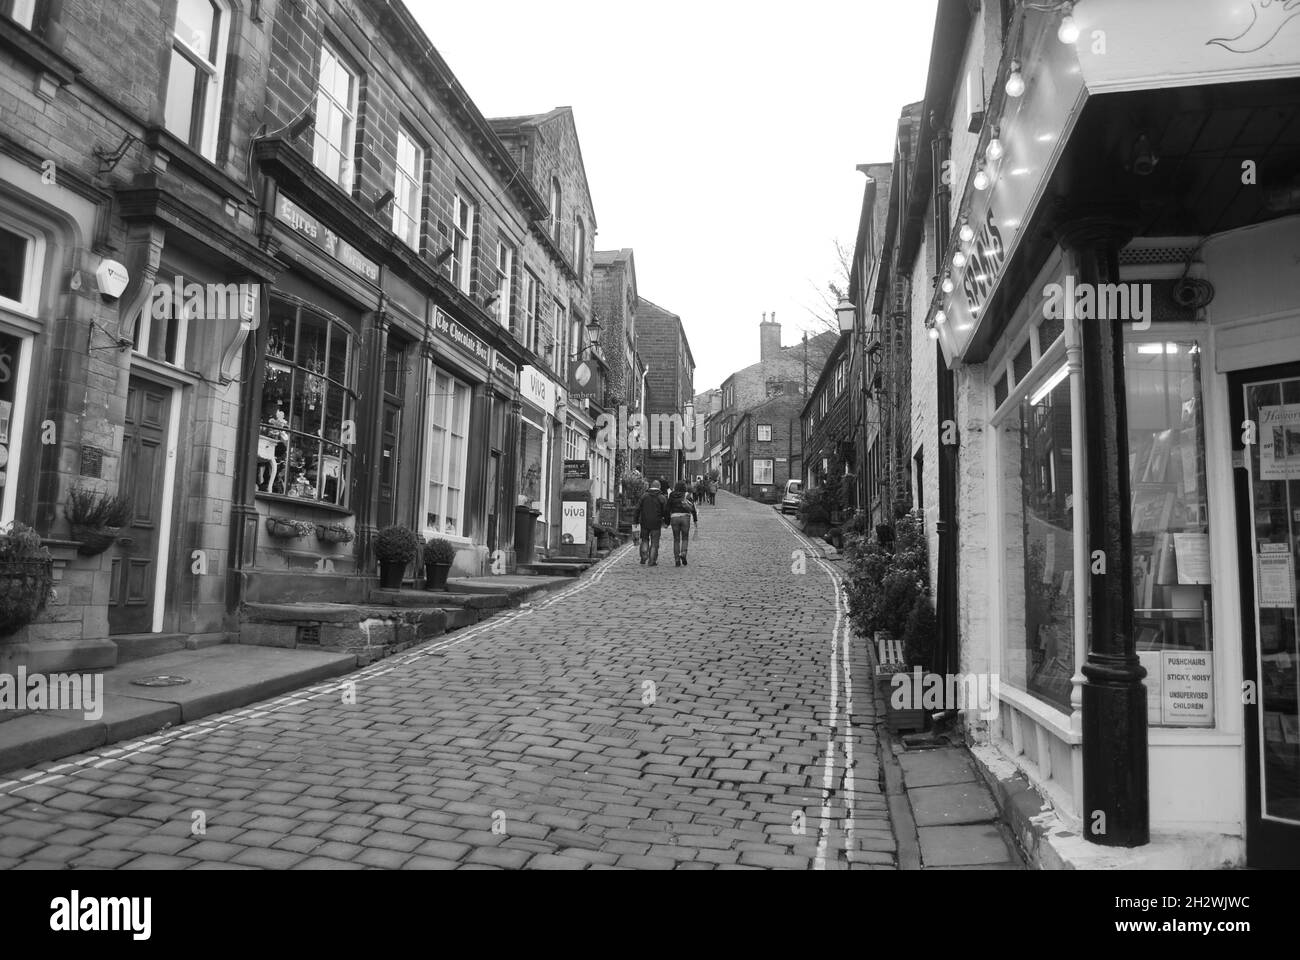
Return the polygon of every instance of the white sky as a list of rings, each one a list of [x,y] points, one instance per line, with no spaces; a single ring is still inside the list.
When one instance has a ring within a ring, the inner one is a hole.
[[[822,307],[817,290],[837,274],[834,240],[853,243],[865,180],[856,164],[890,161],[896,121],[903,105],[923,98],[936,0],[690,0],[644,2],[581,0],[405,0],[482,112],[488,117],[540,113],[564,104],[573,107],[598,224],[596,249],[634,248],[640,295],[682,316],[696,362],[695,391],[717,386],[730,373],[759,359],[759,323],[764,312],[776,311],[787,345],[815,326],[808,309]]]

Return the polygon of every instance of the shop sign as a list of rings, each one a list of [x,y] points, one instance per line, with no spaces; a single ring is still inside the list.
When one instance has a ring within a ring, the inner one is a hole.
[[[564,460],[564,472],[563,476],[565,481],[574,480],[587,480],[591,478],[590,467],[590,462],[586,460]]]
[[[460,324],[449,317],[439,308],[434,307],[432,326],[433,332],[441,338],[467,352],[485,367],[489,364],[490,351],[487,343]]]
[[[517,365],[497,351],[494,357],[493,372],[497,378],[515,388],[519,386],[519,373]]]
[[[302,237],[350,270],[375,284],[379,282],[379,268],[377,264],[362,255],[358,250],[310,215],[286,196],[281,195],[278,200],[275,217],[296,234]]]
[[[534,366],[526,365],[521,369],[519,388],[522,396],[531,403],[547,413],[554,413],[558,402],[562,402],[561,390],[556,383]]]
[[[588,502],[583,501],[565,501],[562,505],[562,543],[568,545],[585,545],[587,541],[587,524]]]

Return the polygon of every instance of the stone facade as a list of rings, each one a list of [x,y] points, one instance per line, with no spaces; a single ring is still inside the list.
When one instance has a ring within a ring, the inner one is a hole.
[[[681,424],[688,404],[694,400],[694,361],[682,322],[679,316],[641,297],[637,302],[636,353],[645,369],[645,413],[651,416],[676,417]],[[671,482],[683,478],[689,454],[678,435],[648,437],[650,448],[643,452],[644,473],[649,479],[666,478]],[[693,424],[688,439],[695,439]]]

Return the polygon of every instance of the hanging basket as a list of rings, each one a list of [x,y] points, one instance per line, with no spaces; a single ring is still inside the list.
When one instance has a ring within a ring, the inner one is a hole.
[[[350,543],[354,538],[354,532],[348,527],[338,524],[317,524],[316,529],[316,536],[320,542],[329,544]]]
[[[267,517],[266,524],[268,535],[274,539],[297,539],[307,535],[315,529],[315,525],[304,521],[298,521],[277,517]]]
[[[27,559],[11,561],[0,561],[0,636],[6,635],[29,623],[44,607],[49,597],[52,581],[53,560]]]
[[[82,556],[95,556],[104,552],[117,540],[120,533],[120,528],[112,527],[90,527],[82,525],[73,524],[71,528],[73,539],[79,542],[77,553]]]

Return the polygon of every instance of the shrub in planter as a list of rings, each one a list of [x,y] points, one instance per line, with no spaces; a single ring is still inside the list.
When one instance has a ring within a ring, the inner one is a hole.
[[[937,622],[934,610],[928,597],[924,595],[917,597],[909,616],[903,634],[903,648],[908,664],[926,671],[932,667],[935,643],[937,634]]]
[[[380,564],[381,586],[388,589],[400,589],[406,567],[415,557],[420,545],[420,538],[412,531],[402,526],[390,526],[380,531],[375,540],[375,555]]]
[[[815,487],[804,491],[799,508],[799,517],[801,525],[806,530],[810,527],[821,525],[826,525],[830,523],[830,508],[825,487]]]
[[[7,530],[0,529],[0,636],[6,635],[31,621],[43,609],[51,594],[53,563],[51,555],[42,545],[40,535],[29,527],[15,521]]]
[[[445,589],[449,572],[455,558],[456,550],[453,544],[445,539],[436,538],[427,542],[424,549],[424,557],[426,589],[433,591]]]
[[[73,539],[79,541],[78,554],[85,556],[93,556],[104,552],[116,539],[122,526],[126,525],[131,519],[133,508],[130,498],[124,494],[110,496],[101,492],[75,485],[69,492],[65,513],[70,523]]]
[[[905,637],[907,623],[918,598],[929,596],[928,546],[923,525],[919,516],[908,514],[896,521],[890,538],[877,536],[874,540],[853,539],[849,552],[849,574],[846,587],[851,618],[859,634],[870,638],[883,629],[896,637]]]
[[[268,534],[274,539],[294,539],[304,537],[312,533],[315,529],[315,524],[309,521],[302,521],[280,517],[268,517],[266,523]]]

